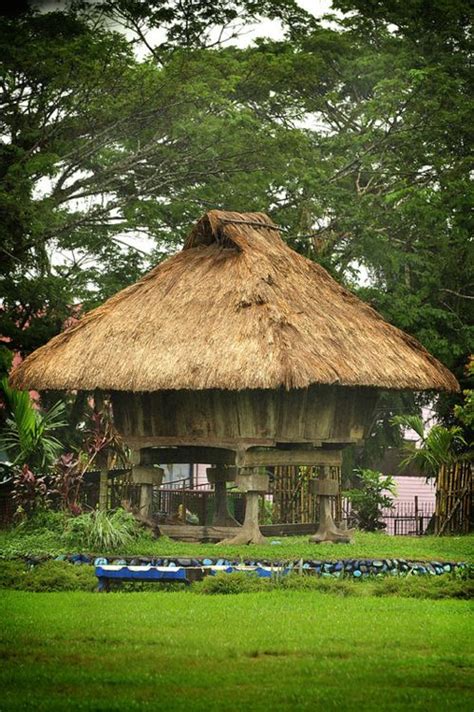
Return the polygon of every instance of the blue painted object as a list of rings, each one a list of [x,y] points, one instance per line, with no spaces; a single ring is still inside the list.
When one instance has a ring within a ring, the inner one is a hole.
[[[95,574],[98,579],[98,591],[109,590],[110,580],[121,581],[177,581],[188,582],[185,569],[172,567],[167,570],[151,566],[132,568],[128,566],[122,566],[119,568],[114,568],[104,565],[95,567]]]

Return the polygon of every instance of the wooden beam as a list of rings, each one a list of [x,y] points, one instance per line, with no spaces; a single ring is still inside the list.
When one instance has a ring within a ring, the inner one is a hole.
[[[141,450],[141,465],[186,463],[197,464],[224,465],[234,465],[241,467],[283,466],[288,465],[315,466],[321,465],[334,466],[340,466],[342,458],[341,450],[328,450],[319,448],[278,449],[274,448],[262,449],[258,448],[236,451],[229,449],[210,447],[203,447],[183,446],[172,448],[147,448]]]
[[[176,540],[189,541],[200,541],[204,540],[213,541],[218,541],[235,535],[241,532],[241,527],[225,527],[215,526],[160,524],[160,530],[162,534]],[[283,524],[261,525],[260,528],[264,536],[272,537],[314,534],[317,526],[313,523],[307,523],[305,524]],[[275,550],[275,554],[279,553]]]
[[[253,449],[237,453],[236,461],[236,465],[240,467],[281,466],[289,466],[293,465],[308,466],[316,466],[320,465],[335,466],[340,466],[342,459],[342,452],[339,450],[325,450],[321,448],[304,449],[281,450],[275,448],[267,450]]]
[[[165,448],[178,447],[207,447],[228,449],[247,448],[255,446],[259,446],[270,447],[275,446],[275,440],[270,438],[251,438],[213,439],[209,436],[203,437],[151,436],[127,435],[123,437],[128,446],[133,449],[157,448],[161,447]]]
[[[222,465],[235,465],[235,452],[229,449],[206,447],[180,446],[182,447],[154,448],[141,449],[141,465],[156,464],[176,464],[180,463],[199,464]]]
[[[197,525],[176,525],[160,524],[160,530],[162,534],[171,538],[186,541],[200,541],[204,540],[219,541],[230,536],[234,536],[241,531],[241,526],[233,527],[207,526]]]

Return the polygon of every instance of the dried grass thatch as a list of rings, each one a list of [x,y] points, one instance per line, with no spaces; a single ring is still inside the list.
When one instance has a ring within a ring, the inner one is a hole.
[[[380,315],[333,280],[323,268],[296,253],[283,242],[276,227],[265,214],[210,211],[194,227],[182,251],[160,264],[138,282],[123,290],[29,356],[14,372],[10,382],[19,388],[148,391],[175,389],[246,389],[303,388],[315,383],[417,390],[431,389],[453,391],[459,388],[455,377],[410,336],[385,322]]]

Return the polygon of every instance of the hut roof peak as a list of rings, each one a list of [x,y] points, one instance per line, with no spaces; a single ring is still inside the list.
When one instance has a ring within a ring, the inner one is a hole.
[[[183,250],[191,249],[200,246],[208,246],[212,244],[217,244],[224,247],[243,249],[252,247],[252,237],[256,231],[260,238],[273,242],[278,241],[283,244],[279,233],[279,229],[267,215],[261,212],[251,213],[241,213],[229,211],[211,210],[204,215],[196,224],[189,235],[184,245]]]

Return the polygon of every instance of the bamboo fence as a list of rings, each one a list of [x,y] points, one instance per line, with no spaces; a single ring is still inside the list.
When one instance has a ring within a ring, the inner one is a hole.
[[[274,475],[270,492],[273,496],[273,506],[272,519],[274,523],[304,524],[317,522],[319,510],[319,497],[313,493],[311,485],[312,480],[316,479],[321,468],[317,467],[287,466],[274,467]],[[340,522],[342,518],[342,504],[340,491],[341,477],[341,467],[329,467],[330,478],[339,481],[339,494],[332,500],[333,516],[336,522]]]
[[[435,516],[436,515],[435,531],[437,535],[448,534],[466,534],[471,530],[473,509],[472,462],[468,460],[461,460],[449,465],[444,465],[440,468],[437,481],[436,504]]]

